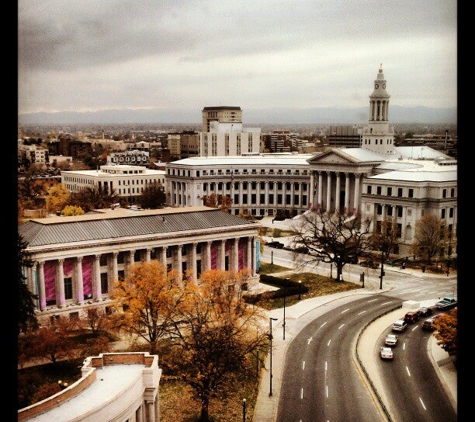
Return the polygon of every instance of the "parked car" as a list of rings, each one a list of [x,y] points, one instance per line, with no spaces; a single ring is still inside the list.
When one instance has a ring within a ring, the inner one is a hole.
[[[271,248],[283,249],[285,245],[283,243],[276,241],[271,241],[266,244],[266,246],[273,247]]]
[[[434,311],[432,307],[422,307],[418,309],[417,312],[418,313],[420,317],[428,317],[433,314]]]
[[[384,344],[387,346],[396,346],[398,341],[398,335],[394,334],[387,334],[386,339],[385,337]]]
[[[408,324],[407,323],[404,319],[398,319],[393,323],[392,328],[393,331],[402,332],[404,332],[407,328]]]
[[[444,297],[444,298],[437,302],[436,302],[435,306],[440,309],[452,307],[456,305],[457,303],[456,299],[452,297]]]
[[[392,349],[389,347],[381,347],[380,350],[380,357],[383,359],[387,359],[391,360],[394,358],[394,354]]]
[[[417,322],[419,320],[419,316],[418,312],[414,311],[410,311],[405,314],[404,319],[408,324]]]

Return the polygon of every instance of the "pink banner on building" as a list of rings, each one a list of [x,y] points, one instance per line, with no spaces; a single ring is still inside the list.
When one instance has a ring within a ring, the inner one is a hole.
[[[93,257],[91,256],[85,256],[82,261],[83,284],[83,288],[84,296],[86,297],[90,295],[91,295],[92,298],[92,287],[93,265]]]

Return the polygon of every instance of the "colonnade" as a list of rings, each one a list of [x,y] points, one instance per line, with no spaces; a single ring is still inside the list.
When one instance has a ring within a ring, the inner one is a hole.
[[[322,211],[328,212],[349,213],[355,214],[360,212],[361,180],[362,174],[345,171],[314,171],[311,175],[311,186],[315,187],[311,191],[311,196],[310,200],[312,207]],[[353,195],[351,195],[351,188],[353,191]],[[342,181],[342,175],[344,180]]]
[[[195,277],[205,270],[214,269],[237,271],[246,268],[250,270],[252,275],[256,275],[256,241],[255,236],[222,240],[186,243],[179,245],[164,246],[106,252],[102,254],[95,253],[90,255],[63,257],[49,260],[33,259],[33,266],[26,268],[26,279],[30,291],[38,295],[38,308],[43,311],[49,306],[63,307],[69,304],[83,304],[85,300],[99,301],[104,299],[112,288],[114,282],[127,276],[129,267],[136,262],[135,258],[139,255],[140,260],[149,262],[154,258],[163,264],[165,268],[175,269],[181,277],[185,269],[191,270]],[[51,302],[52,298],[47,298],[47,281],[45,277],[45,265],[54,265],[54,279],[55,305],[48,305],[47,301]],[[90,285],[91,297],[86,299],[84,294],[85,282],[83,275],[85,257],[92,262]],[[64,260],[72,260],[72,271],[66,277],[64,271]],[[65,290],[65,278],[71,278],[72,295],[67,296]],[[243,261],[239,261],[240,238],[244,240],[241,244]],[[101,257],[106,257],[106,264],[101,266]],[[216,252],[214,266],[212,260],[214,247]],[[229,242],[228,253],[225,245]]]

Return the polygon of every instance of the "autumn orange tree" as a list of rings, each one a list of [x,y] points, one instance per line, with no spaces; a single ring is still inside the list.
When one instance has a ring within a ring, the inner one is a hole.
[[[223,211],[228,213],[233,203],[233,199],[229,196],[225,195],[217,195],[213,193],[209,195],[206,195],[203,197],[204,205],[210,207],[218,208]]]
[[[184,286],[185,298],[177,308],[178,312],[174,321],[174,332],[171,349],[166,364],[180,375],[183,381],[191,387],[195,397],[201,404],[200,422],[209,422],[209,400],[223,394],[237,372],[253,372],[252,355],[258,348],[265,351],[268,344],[268,335],[262,327],[266,320],[261,309],[246,303],[243,297],[243,287],[248,283],[249,273],[245,270],[236,273],[222,270],[208,270],[201,274],[199,282],[189,282]]]
[[[451,354],[455,354],[457,351],[458,338],[457,329],[457,308],[455,308],[451,311],[443,315],[436,319],[433,324],[435,328],[436,332],[434,334],[437,340],[438,340],[437,344],[441,345],[443,349]]]
[[[114,300],[113,307],[114,311],[110,318],[112,329],[128,334],[137,339],[141,338],[149,344],[149,350],[151,354],[156,354],[158,350],[158,343],[160,339],[168,336],[170,329],[173,325],[177,306],[183,299],[184,292],[182,288],[179,273],[174,270],[169,271],[159,262],[155,260],[148,262],[139,262],[130,266],[128,276],[122,281],[116,282],[114,288],[110,293],[110,297]]]
[[[43,325],[37,329],[29,331],[23,336],[19,337],[18,345],[19,351],[23,361],[36,358],[43,358],[49,360],[54,364],[63,359],[72,359],[77,357],[80,352],[75,341],[71,335],[78,327],[77,322],[65,317],[60,317]]]

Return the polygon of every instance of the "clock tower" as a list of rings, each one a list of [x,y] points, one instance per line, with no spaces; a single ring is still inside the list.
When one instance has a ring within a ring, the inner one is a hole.
[[[374,89],[370,97],[370,110],[368,126],[363,128],[362,141],[361,147],[367,149],[386,155],[392,155],[396,153],[394,147],[394,127],[389,125],[388,119],[389,109],[389,95],[386,90],[386,82],[381,63],[378,73],[374,82]]]

